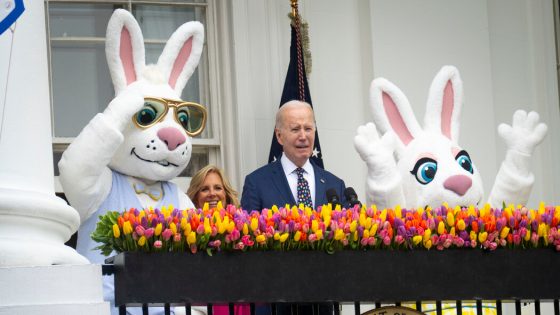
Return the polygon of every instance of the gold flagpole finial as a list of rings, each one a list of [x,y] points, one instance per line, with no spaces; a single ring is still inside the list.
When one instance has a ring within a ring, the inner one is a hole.
[[[292,9],[292,16],[295,18],[297,14],[298,8],[298,0],[290,0]]]

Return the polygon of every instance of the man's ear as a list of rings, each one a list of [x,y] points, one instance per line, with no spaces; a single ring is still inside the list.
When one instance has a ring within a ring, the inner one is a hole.
[[[281,135],[280,137],[281,132],[280,132],[279,128],[275,128],[274,130],[277,140],[280,145],[283,145],[283,141],[281,139]]]

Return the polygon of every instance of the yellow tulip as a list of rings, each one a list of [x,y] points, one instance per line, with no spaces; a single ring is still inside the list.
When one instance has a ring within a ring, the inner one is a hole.
[[[247,235],[249,232],[248,225],[245,223],[244,223],[242,231],[243,233],[243,235]]]
[[[112,228],[113,230],[113,234],[115,238],[119,238],[120,236],[120,230],[118,224],[113,224]]]
[[[175,223],[173,222],[171,222],[169,226],[170,229],[173,233],[174,236],[177,232],[177,228]]]
[[[510,229],[509,227],[505,226],[500,233],[500,237],[501,239],[505,239],[509,233]]]
[[[449,234],[453,236],[457,235],[456,234],[455,227],[451,227]]]
[[[274,240],[279,240],[280,238],[280,233],[278,232],[277,231],[274,235]]]
[[[431,231],[430,229],[426,229],[424,232],[423,238],[424,242],[428,241],[430,239],[431,235]]]
[[[525,241],[529,241],[531,237],[531,234],[529,230],[527,228],[524,238]]]
[[[185,217],[184,217],[181,219],[180,226],[182,230],[186,230],[188,222],[187,221]]]
[[[369,230],[365,229],[363,232],[363,238],[366,239],[364,238],[369,238]]]
[[[402,210],[400,205],[397,205],[395,208],[395,214],[397,218],[402,218]]]
[[[284,233],[280,236],[280,242],[283,243],[288,239],[289,235],[290,234],[286,232]]]
[[[370,234],[371,236],[375,236],[378,228],[378,223],[374,223],[376,224],[373,224],[370,230]]]
[[[231,221],[230,221],[227,228],[227,232],[230,233],[234,230],[235,226],[235,222]]]
[[[546,232],[546,225],[545,223],[541,223],[540,225],[539,223],[537,234],[538,232],[538,236],[541,237],[545,236]]]
[[[432,241],[430,240],[428,240],[423,243],[425,248],[428,249],[430,249],[432,246]]]
[[[438,226],[437,230],[439,235],[441,235],[445,233],[445,226],[443,222],[444,221],[440,221],[438,225]]]
[[[318,221],[316,220],[312,220],[311,229],[314,233],[318,230]]]
[[[208,217],[205,217],[204,220],[204,233],[206,234],[210,234],[212,233],[212,229],[210,223],[210,221]]]
[[[218,201],[217,208],[216,206],[217,210],[222,210],[223,208],[222,202],[220,201]]]
[[[485,241],[486,241],[488,234],[487,232],[481,232],[480,234],[479,232],[478,239],[480,243],[483,243]]]
[[[132,229],[133,231],[130,221],[125,221],[123,225],[123,233],[126,235],[130,234],[131,232],[132,234]]]
[[[259,243],[261,243],[265,242],[266,238],[265,235],[261,234],[256,237],[256,241]]]
[[[414,236],[412,240],[413,240],[413,244],[416,245],[418,245],[422,240],[422,236],[418,235]]]
[[[297,231],[294,236],[294,239],[296,242],[300,240],[301,236],[301,232],[299,231]]]
[[[331,222],[331,217],[329,214],[328,216],[324,216],[324,220],[325,228],[329,227]]]
[[[354,231],[353,234],[353,241],[357,241],[358,239],[358,231]]]
[[[472,241],[476,241],[477,237],[477,236],[476,232],[472,231],[471,231],[469,235],[469,237]]]
[[[455,218],[453,214],[454,213],[448,212],[447,215],[447,224],[450,226],[454,226],[455,224]]]
[[[254,232],[258,230],[258,219],[256,218],[252,218],[250,223],[250,227],[253,232]]]
[[[459,219],[459,221],[457,223],[457,229],[458,227],[459,231],[461,231],[465,230],[466,226],[466,225],[463,219]]]
[[[380,217],[380,218],[382,222],[386,221],[387,211],[387,209],[385,209],[381,212]]]
[[[352,221],[350,225],[350,232],[352,232],[352,233],[356,231],[357,227],[357,221]]]
[[[146,238],[145,236],[141,236],[138,240],[138,245],[142,247],[143,246],[146,244]]]
[[[209,209],[209,205],[206,201],[203,206],[203,207],[202,211],[205,212],[207,212]]]
[[[323,231],[320,229],[315,232],[315,233],[317,237],[317,240],[319,240],[323,239]]]
[[[189,245],[189,246],[196,243],[196,233],[193,231],[192,231],[188,234],[187,238],[187,242]]]
[[[157,236],[159,236],[161,234],[162,230],[162,224],[160,223],[158,223],[154,231],[154,235]]]
[[[335,232],[335,237],[334,235],[335,240],[342,240],[345,236],[344,232],[341,229],[337,229]]]

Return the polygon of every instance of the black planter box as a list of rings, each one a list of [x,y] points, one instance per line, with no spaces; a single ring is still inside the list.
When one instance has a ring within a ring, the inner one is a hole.
[[[439,300],[551,300],[560,298],[560,253],[550,249],[514,250],[501,249],[491,252],[479,250],[458,250],[402,251],[381,250],[359,251],[342,251],[331,254],[315,251],[298,251],[284,252],[268,251],[239,253],[222,252],[209,256],[204,253],[142,253],[128,252],[117,255],[114,260],[116,305],[127,305],[175,303],[280,302],[349,302],[353,301],[370,302],[418,301]]]

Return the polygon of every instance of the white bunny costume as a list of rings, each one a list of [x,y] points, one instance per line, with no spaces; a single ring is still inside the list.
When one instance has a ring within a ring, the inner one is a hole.
[[[463,101],[462,82],[457,69],[452,66],[444,66],[434,78],[429,92],[423,128],[417,122],[408,100],[400,89],[384,78],[375,79],[371,84],[370,97],[374,122],[359,127],[354,140],[355,148],[368,166],[366,189],[368,204],[376,204],[378,208],[393,207],[398,204],[408,208],[427,206],[438,207],[445,201],[451,206],[482,205],[484,194],[481,177],[469,154],[458,145],[460,112]],[[492,207],[501,207],[502,203],[511,204],[526,204],[535,178],[530,170],[530,160],[533,150],[543,139],[546,134],[547,128],[545,124],[539,122],[539,115],[534,112],[527,113],[519,110],[514,115],[512,126],[501,124],[498,129],[508,148],[505,159],[501,166],[488,200]]]
[[[177,107],[161,105],[158,119],[150,119],[156,117],[152,104],[145,102],[146,97],[169,100],[179,104],[181,92],[198,64],[203,49],[204,29],[200,22],[188,22],[179,27],[169,39],[156,65],[145,65],[145,54],[143,37],[139,25],[127,10],[117,9],[108,22],[106,41],[106,55],[116,95],[104,112],[96,115],[66,150],[59,163],[60,179],[70,204],[79,211],[82,222],[78,236],[78,251],[95,263],[103,263],[104,257],[92,249],[96,246],[89,236],[95,227],[98,216],[109,210],[122,211],[131,207],[142,208],[167,206],[169,202],[181,209],[194,207],[192,201],[172,183],[168,181],[180,174],[189,162],[192,150],[192,142],[184,124],[188,124],[186,114],[180,114]],[[112,298],[112,279],[107,279],[105,294]],[[146,194],[141,192],[145,187],[152,187]],[[135,118],[146,126],[134,122]]]

